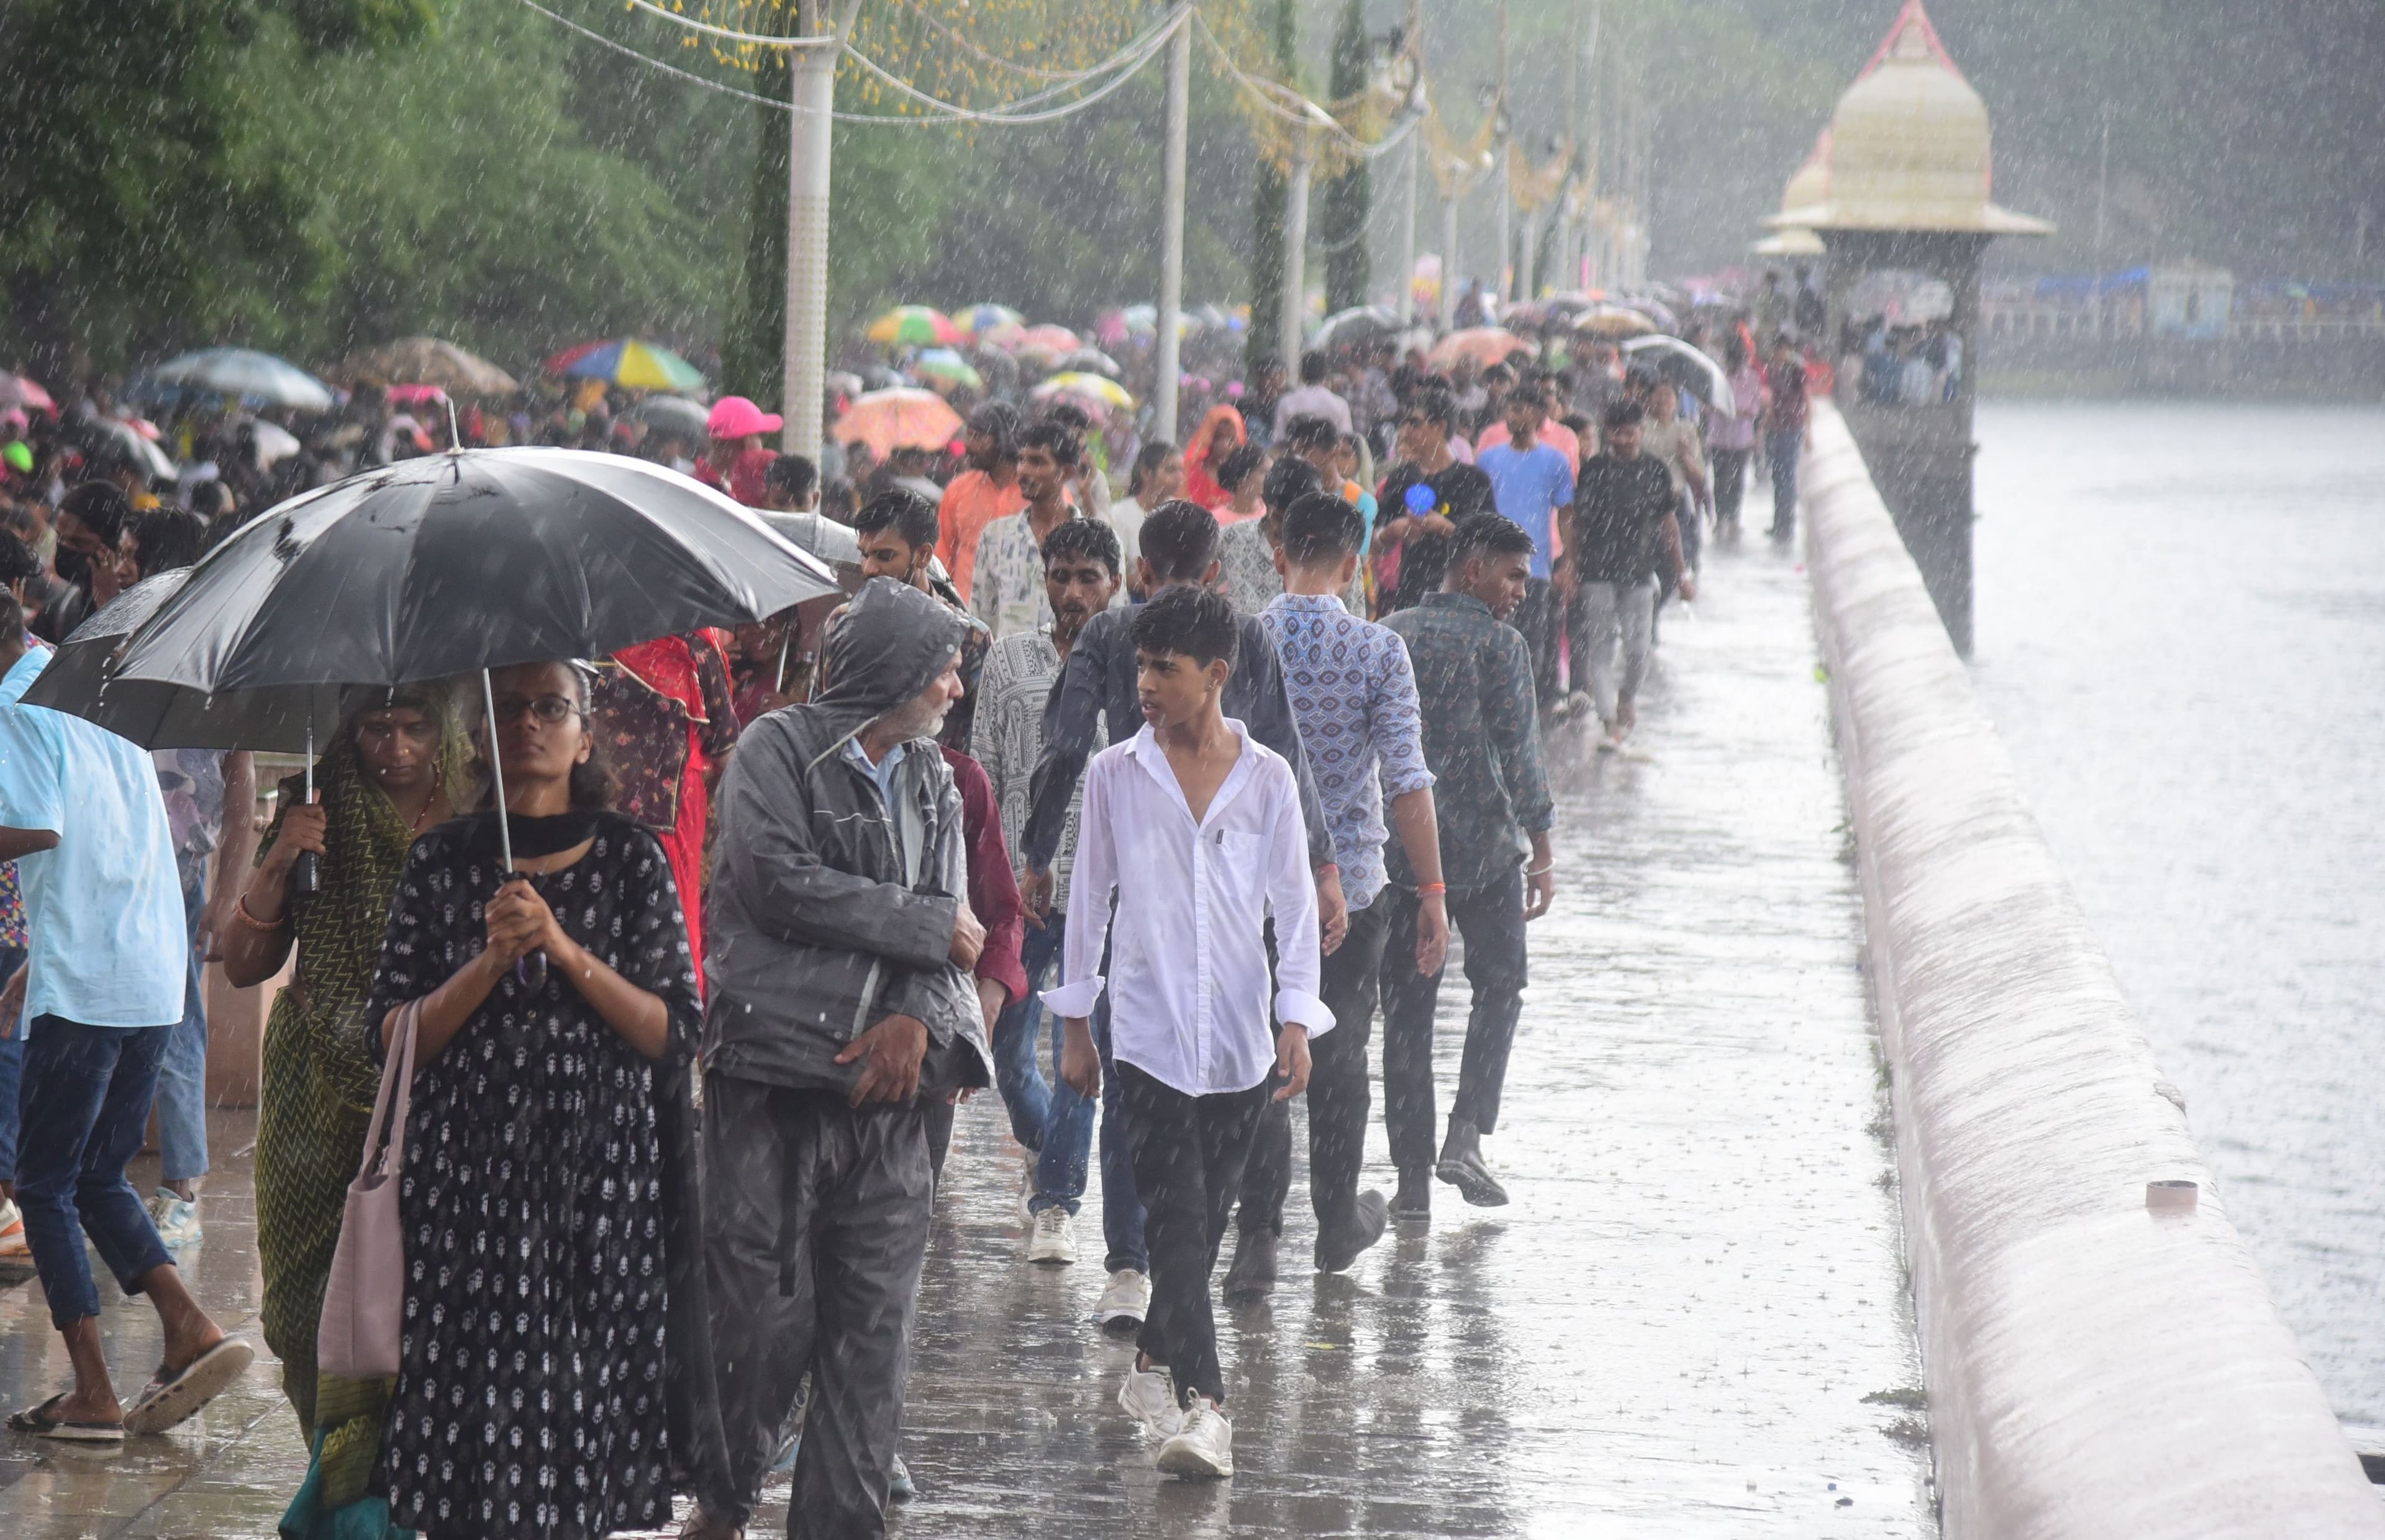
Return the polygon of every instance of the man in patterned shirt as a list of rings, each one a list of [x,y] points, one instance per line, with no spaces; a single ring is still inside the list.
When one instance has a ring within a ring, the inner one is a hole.
[[[1313,492],[1293,502],[1284,515],[1280,558],[1284,590],[1258,616],[1279,653],[1286,685],[1331,831],[1350,917],[1343,944],[1323,959],[1320,993],[1337,1025],[1312,1041],[1308,1124],[1311,1198],[1318,1224],[1314,1263],[1320,1272],[1340,1272],[1381,1236],[1388,1214],[1381,1193],[1357,1191],[1370,1104],[1367,1045],[1386,947],[1394,946],[1417,972],[1439,973],[1448,937],[1431,772],[1426,761],[1417,689],[1406,647],[1395,632],[1350,613],[1341,597],[1356,571],[1366,528],[1357,509],[1331,492]],[[1290,1185],[1292,1144],[1288,1104],[1273,1101],[1265,1115],[1242,1185],[1237,1263],[1273,1252]],[[1385,889],[1386,802],[1417,893],[1395,936],[1380,897]]]
[[[1081,441],[1075,433],[1058,422],[1043,421],[1028,426],[1018,440],[1018,484],[1028,500],[1023,511],[993,520],[982,532],[976,549],[970,601],[972,613],[985,625],[994,640],[1051,624],[1054,615],[1047,599],[1043,541],[1058,526],[1079,515],[1068,496],[1068,479],[1081,459]]]
[[[1400,1183],[1391,1209],[1394,1219],[1428,1219],[1431,1174],[1456,1186],[1468,1204],[1496,1207],[1508,1199],[1480,1154],[1480,1138],[1493,1130],[1526,975],[1526,923],[1546,913],[1553,900],[1552,802],[1542,763],[1530,655],[1523,636],[1505,621],[1524,600],[1535,545],[1529,532],[1495,514],[1480,514],[1457,527],[1441,590],[1386,623],[1407,645],[1416,672],[1428,763],[1436,779],[1441,862],[1448,914],[1464,939],[1472,1005],[1446,1141],[1434,1162],[1433,1023],[1442,974],[1399,949],[1387,950],[1382,973],[1386,1124]],[[1430,883],[1401,850],[1390,851],[1387,929],[1405,934]]]

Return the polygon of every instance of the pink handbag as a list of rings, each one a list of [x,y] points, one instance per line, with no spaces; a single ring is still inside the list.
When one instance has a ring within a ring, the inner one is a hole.
[[[400,1008],[357,1176],[350,1186],[324,1297],[318,1335],[318,1364],[320,1372],[358,1380],[390,1376],[399,1372],[406,1273],[399,1192],[417,1029],[421,1005],[418,1000]]]

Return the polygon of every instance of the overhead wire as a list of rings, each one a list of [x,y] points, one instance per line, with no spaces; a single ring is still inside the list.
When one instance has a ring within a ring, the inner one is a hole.
[[[688,30],[745,44],[789,49],[839,46],[843,40],[835,34],[821,34],[814,36],[794,36],[752,33],[726,28],[691,19],[647,0],[626,0],[629,6],[650,13]]]

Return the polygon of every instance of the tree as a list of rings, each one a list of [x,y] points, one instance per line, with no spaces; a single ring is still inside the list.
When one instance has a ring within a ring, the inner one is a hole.
[[[1367,231],[1370,212],[1369,163],[1355,157],[1342,175],[1326,183],[1319,224],[1326,255],[1326,308],[1329,314],[1366,304],[1369,275],[1369,257]],[[1337,111],[1365,90],[1368,81],[1369,53],[1361,0],[1345,0],[1332,44],[1330,89]]]
[[[1288,177],[1264,158],[1256,165],[1252,193],[1252,242],[1249,266],[1251,321],[1245,339],[1246,366],[1255,368],[1259,361],[1280,353],[1279,303],[1284,277],[1283,250]],[[1277,0],[1272,29],[1273,52],[1284,80],[1297,79],[1297,21],[1294,0]]]

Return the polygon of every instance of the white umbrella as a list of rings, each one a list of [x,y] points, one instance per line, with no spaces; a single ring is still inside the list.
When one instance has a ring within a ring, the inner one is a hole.
[[[1621,344],[1622,353],[1656,369],[1660,376],[1675,379],[1717,412],[1727,416],[1736,414],[1735,399],[1723,366],[1702,350],[1678,338],[1659,334],[1632,339]]]
[[[144,372],[128,386],[125,393],[131,399],[172,404],[194,399],[237,398],[253,407],[283,406],[316,412],[328,411],[336,404],[331,388],[310,373],[275,355],[246,349],[210,348],[180,355]]]

